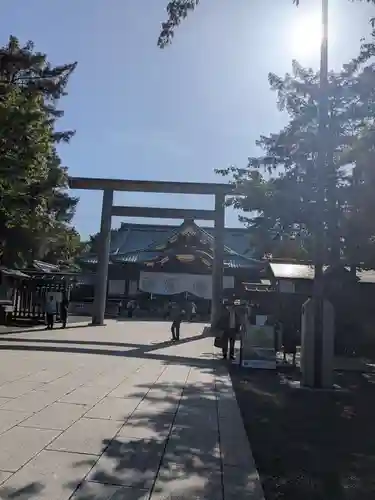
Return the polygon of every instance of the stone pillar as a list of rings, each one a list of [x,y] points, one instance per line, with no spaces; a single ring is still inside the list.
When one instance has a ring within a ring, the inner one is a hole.
[[[215,194],[215,219],[214,226],[215,230],[214,235],[214,259],[213,263],[212,286],[211,322],[211,325],[215,323],[219,316],[223,297],[223,281],[224,267],[223,263],[224,253],[224,239],[225,217],[225,194]]]
[[[301,352],[301,362],[302,384],[307,387],[316,387],[316,371],[317,365],[315,361],[316,351],[316,346],[315,337],[316,333],[315,324],[315,309],[314,299],[309,299],[302,305]],[[321,376],[317,378],[321,381],[320,388],[328,388],[332,387],[333,381],[334,343],[334,309],[332,305],[328,300],[323,301],[323,317],[320,323],[323,325],[322,338],[322,351],[320,354],[321,363],[319,363],[320,375]]]
[[[92,325],[103,325],[105,312],[107,293],[108,270],[111,232],[111,216],[113,200],[113,190],[103,190],[103,197],[100,232],[98,240],[98,260],[96,274],[95,291],[92,315]]]

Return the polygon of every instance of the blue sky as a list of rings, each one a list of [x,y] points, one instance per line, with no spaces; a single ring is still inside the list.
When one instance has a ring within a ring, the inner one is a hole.
[[[318,67],[318,53],[316,23],[319,13],[319,0],[301,0],[302,6],[297,10],[290,0],[203,0],[198,10],[179,28],[172,46],[162,51],[156,46],[160,23],[165,17],[166,0],[36,0],[30,1],[2,0],[0,26],[3,42],[11,33],[24,41],[32,39],[39,50],[47,53],[54,64],[78,60],[78,66],[69,86],[69,95],[60,103],[65,112],[61,127],[77,129],[71,144],[61,149],[61,155],[71,175],[121,178],[208,182],[222,181],[212,170],[233,164],[244,166],[248,156],[258,153],[254,142],[260,135],[278,131],[283,125],[285,118],[277,109],[274,94],[268,89],[267,74],[271,71],[282,75],[291,68],[291,59],[296,58],[303,64]],[[368,19],[375,9],[370,6],[350,3],[344,0],[331,0],[331,24],[333,37],[330,54],[330,66],[337,69],[358,51],[360,37],[369,33]],[[197,208],[212,208],[214,202],[209,198],[177,195],[117,193],[114,201],[121,204]],[[80,201],[75,220],[76,227],[84,236],[97,231],[99,226],[101,199],[100,193],[79,192]],[[227,210],[226,225],[238,225],[236,213]],[[114,219],[113,226],[118,226],[122,220]]]

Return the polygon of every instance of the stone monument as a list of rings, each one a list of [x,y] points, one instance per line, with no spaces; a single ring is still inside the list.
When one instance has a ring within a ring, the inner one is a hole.
[[[316,334],[314,320],[315,314],[314,299],[308,299],[302,307],[301,344],[301,361],[302,385],[306,387],[315,387],[315,371],[316,367],[315,358],[315,336]],[[321,363],[317,363],[321,371],[320,382],[321,380],[321,388],[331,388],[333,383],[334,340],[334,309],[330,301],[324,300],[323,305],[323,322]]]

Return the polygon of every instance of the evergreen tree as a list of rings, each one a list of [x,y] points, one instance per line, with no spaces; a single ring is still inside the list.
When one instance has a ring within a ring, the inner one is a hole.
[[[74,135],[73,131],[58,131],[54,128],[58,119],[64,113],[56,107],[59,99],[65,95],[68,81],[77,63],[53,67],[48,61],[46,54],[35,52],[31,41],[22,47],[17,38],[10,37],[8,44],[0,49],[0,241],[0,256],[2,265],[27,264],[34,258],[43,258],[46,254],[56,252],[55,241],[59,241],[62,257],[70,257],[60,246],[66,236],[73,254],[72,241],[67,237],[72,233],[71,222],[78,199],[69,196],[67,189],[67,169],[62,165],[55,146],[61,141],[68,141]]]
[[[274,254],[275,241],[299,241],[300,249],[311,255],[315,222],[322,209],[317,210],[317,158],[319,75],[311,69],[306,69],[294,62],[292,73],[281,78],[273,74],[269,75],[271,89],[277,92],[279,109],[287,111],[290,118],[288,125],[278,133],[262,136],[257,143],[265,152],[263,156],[250,158],[247,168],[233,167],[218,171],[221,175],[231,175],[236,195],[228,202],[246,214],[240,218],[252,228],[252,233],[262,252]],[[339,73],[329,73],[329,142],[330,157],[324,173],[325,200],[324,211],[326,262],[335,264],[342,260],[354,265],[367,265],[374,248],[375,225],[371,214],[374,204],[371,194],[375,187],[375,177],[372,166],[374,157],[374,125],[373,118],[375,110],[375,64],[361,69],[351,62]]]
[[[187,18],[190,13],[196,9],[200,2],[200,0],[170,0],[168,3],[166,8],[168,17],[166,21],[162,23],[161,30],[158,40],[158,45],[160,48],[164,48],[172,42],[174,35],[175,29],[180,25],[183,20]],[[348,0],[351,1],[356,1],[375,5],[375,0]],[[370,50],[374,54],[374,44],[370,44],[366,47],[364,47],[364,51]],[[291,1],[297,6],[307,0],[288,0]],[[375,18],[370,20],[374,26],[375,23]],[[249,0],[250,3],[252,0]]]

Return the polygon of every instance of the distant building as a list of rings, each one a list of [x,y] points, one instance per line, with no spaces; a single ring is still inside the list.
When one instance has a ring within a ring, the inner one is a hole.
[[[134,296],[142,292],[146,292],[157,295],[173,295],[185,292],[210,301],[214,243],[214,228],[202,228],[192,221],[186,221],[178,226],[135,224],[123,224],[120,230],[115,233],[111,241],[108,292],[108,297]],[[253,258],[249,246],[249,234],[247,228],[225,228],[224,270],[224,289],[229,290],[239,290],[244,282],[255,281],[259,279],[268,263]],[[97,260],[97,255],[86,255],[81,258],[81,264],[84,269],[95,271]]]

